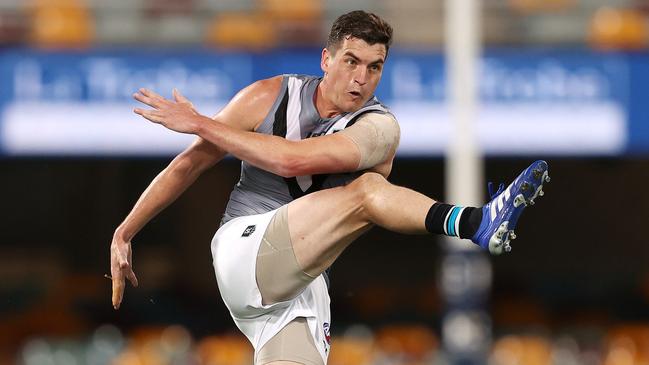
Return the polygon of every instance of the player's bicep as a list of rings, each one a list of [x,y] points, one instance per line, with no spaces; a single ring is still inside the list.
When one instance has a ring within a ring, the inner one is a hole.
[[[400,139],[400,130],[398,124],[395,119],[391,114],[385,114],[371,113],[362,117],[353,125],[337,133],[350,139],[357,146],[360,156],[359,163],[355,170],[363,170],[373,167],[386,161],[394,155]]]

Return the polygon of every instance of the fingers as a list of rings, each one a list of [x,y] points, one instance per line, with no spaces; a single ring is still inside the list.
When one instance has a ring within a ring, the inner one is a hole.
[[[132,257],[132,252],[130,249],[130,244],[113,244],[111,247],[111,270],[112,292],[112,304],[115,310],[119,309],[122,301],[125,289],[125,278],[129,280],[134,287],[138,287],[138,281],[132,269],[131,263]]]
[[[125,278],[129,280],[129,281],[134,287],[138,287],[139,283],[137,278],[129,263],[119,264],[119,267],[111,269],[112,289],[112,303],[113,307],[117,310],[120,306],[123,299],[123,295],[125,290]]]
[[[142,103],[146,104],[150,106],[155,107],[155,102],[149,98],[140,93],[134,93],[133,96],[134,99]]]
[[[135,108],[133,111],[146,119],[155,123],[160,123],[164,122],[164,113],[160,111],[156,110],[147,110],[139,108]]]
[[[115,270],[111,270],[112,280],[112,304],[115,310],[119,309],[123,297],[125,282],[123,273],[119,268]]]
[[[122,301],[125,283],[123,271],[122,269],[125,265],[128,266],[128,263],[124,254],[120,249],[118,245],[111,245],[111,266],[112,288],[112,304],[114,309],[118,309]]]
[[[144,95],[152,99],[160,101],[166,101],[166,99],[160,95],[153,91],[145,88],[140,88],[138,91]]]
[[[129,268],[126,273],[126,276],[133,287],[138,287],[139,283],[138,284],[138,280],[134,272],[131,268]]]
[[[159,108],[163,106],[167,101],[167,99],[152,91],[144,88],[140,88],[137,92],[133,94],[134,99],[145,104],[155,108]]]
[[[123,268],[121,267],[115,270],[111,270],[112,282],[112,304],[115,310],[119,309],[120,306],[123,299],[123,295],[125,290],[125,276],[129,281],[133,287],[138,287],[139,283],[137,278],[134,272],[131,267],[127,263],[127,266]]]
[[[129,265],[127,273],[127,277],[133,286],[136,287],[138,286],[138,280],[131,266]],[[128,255],[128,262],[132,264],[132,250],[129,250]]]
[[[192,104],[189,99],[188,99],[184,96],[175,88],[174,88],[172,93],[176,102],[181,103],[187,103],[191,105]]]

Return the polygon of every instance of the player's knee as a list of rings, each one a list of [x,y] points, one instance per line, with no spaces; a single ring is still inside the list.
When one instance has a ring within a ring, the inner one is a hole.
[[[385,185],[389,184],[383,175],[372,172],[366,172],[355,180],[352,184],[363,206],[369,206],[378,196],[378,194]]]

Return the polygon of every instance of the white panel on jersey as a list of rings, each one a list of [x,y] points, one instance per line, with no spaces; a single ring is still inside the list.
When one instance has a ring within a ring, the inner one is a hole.
[[[303,81],[294,77],[289,77],[288,82],[288,88],[289,98],[287,108],[287,126],[286,139],[295,141],[297,140],[301,140],[301,134],[299,117],[301,109],[301,90]]]
[[[301,93],[303,81],[295,77],[289,77],[288,82],[288,88],[289,98],[287,108],[287,126],[286,139],[296,141],[301,140],[301,131],[299,118],[301,110]],[[297,182],[302,191],[308,190],[312,184],[312,179],[310,175],[305,176],[296,176]]]
[[[297,183],[304,192],[308,190],[311,187],[312,183],[312,177],[311,175],[307,175],[305,176],[296,176]]]
[[[349,122],[349,121],[353,120],[356,116],[362,113],[369,111],[379,111],[386,112],[388,110],[379,105],[372,105],[367,107],[362,108],[355,112],[342,117],[327,130],[326,134],[331,134],[337,131],[339,131],[345,128]]]

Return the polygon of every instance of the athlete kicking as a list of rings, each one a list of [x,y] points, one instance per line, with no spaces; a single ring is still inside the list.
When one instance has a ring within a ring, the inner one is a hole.
[[[395,118],[374,96],[391,43],[392,28],[377,15],[355,10],[338,18],[334,23],[321,59],[324,76],[284,75],[256,82],[241,91],[213,119],[198,114],[187,99],[174,90],[174,100],[168,100],[150,90],[142,89],[133,97],[154,109],[134,109],[144,118],[178,132],[194,134],[199,137],[195,143],[177,157],[153,180],[122,224],[116,229],[111,246],[111,269],[113,284],[113,305],[117,309],[121,303],[126,278],[137,287],[137,279],[132,269],[130,240],[146,223],[181,194],[203,172],[229,153],[242,160],[241,178],[232,193],[220,227],[211,243],[214,267],[220,293],[236,324],[255,348],[255,364],[326,364],[329,351],[330,308],[325,271],[351,242],[375,225],[406,234],[434,233],[470,239],[493,254],[509,251],[518,219],[523,210],[542,194],[543,184],[549,180],[547,164],[543,161],[534,162],[505,189],[502,185],[482,208],[464,207],[440,203],[412,190],[390,184],[387,180],[399,141],[399,128]]]

